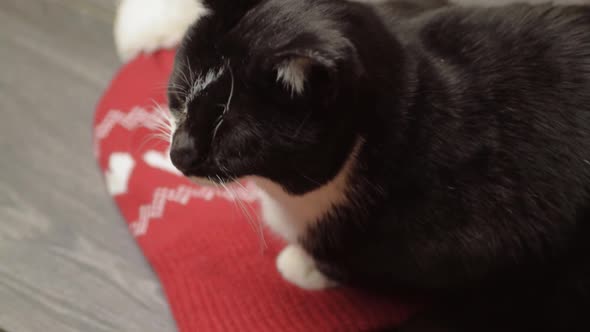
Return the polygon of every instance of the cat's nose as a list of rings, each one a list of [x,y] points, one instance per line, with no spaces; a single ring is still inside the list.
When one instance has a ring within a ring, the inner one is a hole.
[[[186,133],[177,133],[174,138],[172,142],[170,153],[170,157],[173,164],[177,169],[184,173],[186,173],[195,167],[198,159],[198,155],[193,141]]]
[[[196,165],[197,159],[196,155],[193,150],[185,149],[176,149],[172,148],[170,152],[170,157],[173,165],[181,172],[186,173],[190,171]]]

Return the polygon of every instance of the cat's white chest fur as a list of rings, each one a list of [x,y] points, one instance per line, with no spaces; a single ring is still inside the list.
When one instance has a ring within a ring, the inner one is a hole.
[[[346,202],[348,189],[348,179],[355,162],[357,152],[360,146],[359,142],[338,174],[328,183],[314,190],[303,195],[292,195],[284,191],[281,186],[267,179],[255,177],[253,181],[259,189],[262,217],[263,221],[276,233],[291,243],[296,243],[300,236],[304,234],[308,228],[317,222],[335,207]]]
[[[305,232],[336,206],[347,203],[348,181],[356,160],[356,156],[362,143],[359,141],[348,159],[338,174],[328,183],[314,190],[303,195],[291,195],[284,191],[281,186],[267,179],[259,178],[253,178],[254,183],[258,186],[263,220],[273,231],[281,236],[290,243],[279,255],[276,262],[277,269],[285,279],[302,288],[309,289],[320,289],[335,286],[335,282],[324,276],[318,269],[313,258],[297,242]]]
[[[296,243],[299,237],[303,235],[307,229],[319,220],[330,211],[333,206],[344,202],[346,198],[345,193],[345,180],[337,178],[335,180],[313,191],[300,196],[296,196],[288,194],[278,185],[269,180],[263,179],[255,179],[254,183],[259,187],[259,191],[262,217],[263,221],[276,233],[291,243]]]

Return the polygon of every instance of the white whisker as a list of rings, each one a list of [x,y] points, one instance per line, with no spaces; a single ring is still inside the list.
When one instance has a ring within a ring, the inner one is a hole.
[[[162,140],[170,142],[173,134],[175,130],[175,121],[172,117],[170,111],[164,108],[154,100],[151,101],[154,105],[154,110],[156,114],[155,121],[155,130],[164,137],[166,138]]]
[[[217,123],[213,131],[213,135],[212,139],[214,140],[216,136],[219,129],[223,122],[223,118],[222,115],[217,119]]]
[[[234,91],[234,86],[235,82],[233,72],[229,63],[229,60],[227,63],[227,66],[229,70],[231,80],[231,84],[230,93],[225,108],[223,112],[224,114],[229,111],[233,97]]]
[[[136,151],[140,151],[149,143],[155,140],[164,142],[169,143],[169,138],[168,140],[169,135],[160,133],[151,133],[144,139],[136,149]]]
[[[256,222],[248,210],[243,205],[244,202],[240,200],[238,195],[228,186],[224,184],[220,176],[217,176],[219,183],[223,188],[230,196],[235,203],[237,207],[241,210],[242,214],[247,220],[253,231],[260,235],[263,246],[266,248],[267,245],[261,227],[257,227],[257,223],[260,226],[260,223]]]
[[[258,215],[251,205],[247,202],[242,201],[239,197],[239,195],[236,195],[236,202],[250,223],[255,229],[259,236],[261,243],[262,249],[267,248],[267,244],[265,239],[263,226]],[[257,217],[253,217],[251,213],[255,213],[253,214]]]
[[[194,84],[195,80],[194,74],[191,67],[190,61],[187,55],[186,60],[186,64],[188,68],[189,72],[190,80],[188,85],[191,86]]]
[[[216,137],[219,129],[223,123],[224,119],[224,115],[229,111],[233,97],[234,91],[234,85],[235,83],[232,69],[228,61],[226,65],[228,68],[230,73],[231,83],[230,91],[227,102],[225,105],[219,105],[223,107],[224,107],[222,114],[220,115],[216,121],[216,124],[213,131],[212,139],[213,141]]]
[[[189,70],[190,73],[190,69],[186,67],[188,66],[186,64],[182,64],[182,67],[183,65],[184,69],[179,71],[183,75],[178,77],[188,86],[190,86],[192,85],[192,81],[188,78],[186,74],[186,70]],[[188,62],[188,57],[187,60]]]
[[[176,94],[181,98],[183,99],[187,97],[188,91],[186,90],[187,89],[182,87],[168,86],[167,88],[167,92]]]
[[[241,200],[239,194],[235,194],[236,202],[242,211],[242,213],[248,220],[251,225],[255,227],[261,241],[261,246],[263,250],[267,248],[267,243],[264,234],[264,230],[263,225],[259,216],[256,209],[249,202]],[[231,178],[232,186],[235,185],[239,187],[238,189],[242,190],[244,194],[251,191],[235,178]],[[228,177],[229,173],[225,168],[220,166],[220,168]]]

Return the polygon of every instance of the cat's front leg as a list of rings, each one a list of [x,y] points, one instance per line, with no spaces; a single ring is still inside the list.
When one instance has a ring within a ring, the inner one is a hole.
[[[314,260],[300,245],[294,244],[290,244],[281,251],[276,260],[277,269],[286,280],[304,289],[313,290],[318,290],[333,287],[337,285],[337,283],[331,280],[319,271]]]
[[[278,185],[270,181],[259,178],[253,178],[255,185],[259,188],[258,193],[261,205],[262,219],[274,232],[290,243],[277,257],[276,266],[283,278],[299,287],[310,290],[317,290],[335,286],[335,282],[326,277],[318,268],[314,259],[297,241],[333,204],[333,200],[326,200],[325,197],[333,197],[335,189],[326,186],[321,190],[299,196],[294,196],[287,193]]]

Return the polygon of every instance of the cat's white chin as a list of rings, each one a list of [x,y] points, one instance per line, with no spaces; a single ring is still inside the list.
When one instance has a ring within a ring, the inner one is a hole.
[[[280,185],[268,179],[257,177],[252,177],[254,184],[260,189],[258,195],[260,199],[262,219],[273,231],[291,243],[295,243],[306,233],[309,228],[319,221],[334,208],[347,202],[349,189],[348,180],[356,164],[356,157],[363,144],[363,140],[359,138],[347,160],[338,174],[329,182],[310,192],[300,195],[292,195],[284,191]]]

